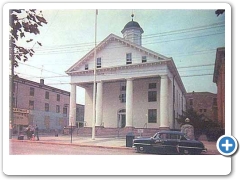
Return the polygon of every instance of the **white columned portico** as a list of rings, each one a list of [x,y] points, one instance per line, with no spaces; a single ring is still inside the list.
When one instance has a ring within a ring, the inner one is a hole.
[[[132,79],[127,79],[126,88],[126,127],[133,127],[133,110],[132,112],[133,108],[133,79],[131,78]]]
[[[103,112],[102,114],[103,96],[103,82],[101,81],[97,83],[97,88],[96,103],[96,126],[102,126],[102,116]]]
[[[76,86],[75,84],[71,84],[71,88],[70,101],[69,116],[69,126],[75,126],[76,122]]]
[[[168,105],[168,79],[167,75],[163,75],[162,77],[161,75],[161,79],[160,94],[160,128],[169,128],[168,111],[169,106]]]

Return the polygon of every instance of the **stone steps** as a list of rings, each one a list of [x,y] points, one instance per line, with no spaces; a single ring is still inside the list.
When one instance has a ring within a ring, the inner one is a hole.
[[[121,128],[112,128],[96,127],[95,130],[95,136],[98,137],[126,137],[126,135],[130,132],[132,132],[135,137],[152,137],[155,133],[159,131],[159,129],[157,128],[143,128],[145,129],[139,128],[133,128],[129,127]],[[76,128],[73,130],[73,134],[80,136],[91,136],[92,134],[92,128],[90,127],[83,127],[81,128]]]

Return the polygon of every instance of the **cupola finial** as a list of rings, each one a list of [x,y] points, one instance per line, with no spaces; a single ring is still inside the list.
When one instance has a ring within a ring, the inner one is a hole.
[[[134,13],[133,15],[133,11],[132,9],[132,13],[131,18],[132,16],[132,20],[133,22]]]

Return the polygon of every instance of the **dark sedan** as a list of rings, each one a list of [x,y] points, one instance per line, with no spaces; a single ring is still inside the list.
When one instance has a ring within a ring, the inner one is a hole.
[[[137,138],[133,140],[133,147],[136,148],[137,152],[152,152],[164,154],[201,154],[202,152],[206,152],[207,149],[205,148],[203,143],[199,141],[195,140],[191,140],[186,137],[185,134],[179,131],[161,131],[156,133],[153,137],[149,138]]]

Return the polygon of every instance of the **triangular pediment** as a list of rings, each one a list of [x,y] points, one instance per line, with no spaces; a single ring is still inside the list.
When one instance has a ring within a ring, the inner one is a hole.
[[[129,41],[113,34],[111,34],[108,36],[96,46],[96,54],[97,54],[96,58],[99,57],[103,57],[103,63],[105,66],[117,66],[121,65],[119,61],[122,61],[122,65],[124,65],[124,55],[125,53],[134,51],[134,57],[144,55],[150,56],[152,61],[159,61],[168,59],[168,58],[162,55],[143,47]],[[69,74],[72,72],[81,71],[85,70],[85,65],[88,64],[92,64],[92,67],[93,67],[94,52],[95,50],[94,48],[90,51],[72,66],[65,73]],[[94,69],[91,68],[89,65],[89,69]]]

